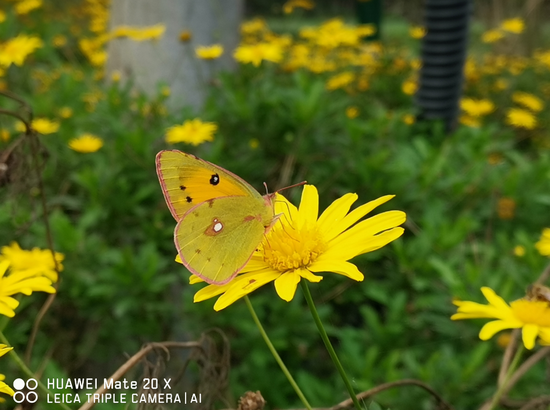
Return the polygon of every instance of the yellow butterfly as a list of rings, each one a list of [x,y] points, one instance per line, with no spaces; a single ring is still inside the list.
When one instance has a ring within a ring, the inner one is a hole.
[[[191,272],[209,283],[221,285],[230,282],[247,263],[262,240],[263,236],[278,219],[274,212],[273,200],[275,193],[262,196],[246,182],[234,174],[218,166],[190,154],[174,150],[166,150],[158,153],[156,157],[156,170],[166,202],[174,218],[178,221],[174,234],[175,245],[183,263]]]

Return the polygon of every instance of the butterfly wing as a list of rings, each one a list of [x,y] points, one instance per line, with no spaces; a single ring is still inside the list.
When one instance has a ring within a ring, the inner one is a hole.
[[[156,157],[156,170],[166,202],[174,218],[178,221],[192,208],[201,203],[210,199],[228,196],[251,196],[258,200],[262,198],[260,194],[245,181],[234,174],[216,165],[201,159],[193,155],[174,150],[166,150],[158,153]]]
[[[195,206],[178,222],[174,233],[176,247],[185,266],[194,274],[200,277],[209,283],[221,285],[230,281],[246,264],[261,241],[266,230],[270,225],[274,217],[273,207],[267,204],[261,196],[259,201],[249,197],[234,196],[211,199]]]

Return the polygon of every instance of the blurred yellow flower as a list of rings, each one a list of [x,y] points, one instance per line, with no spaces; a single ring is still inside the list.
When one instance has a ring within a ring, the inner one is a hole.
[[[504,220],[508,220],[513,219],[515,212],[516,207],[516,203],[514,199],[506,197],[503,197],[498,199],[497,206],[497,213],[499,218]]]
[[[208,141],[213,141],[214,137],[214,134],[218,128],[216,124],[212,122],[202,122],[200,119],[196,118],[195,119],[186,121],[181,125],[174,126],[167,129],[165,139],[167,143],[172,144],[182,142],[196,146]]]
[[[11,271],[25,271],[31,269],[37,269],[41,275],[46,277],[56,283],[58,275],[55,269],[56,265],[60,272],[63,268],[62,262],[64,259],[64,254],[55,252],[55,262],[49,249],[43,250],[35,247],[31,250],[23,250],[16,242],[12,242],[9,246],[3,246],[0,250],[0,262],[5,261],[9,261]]]
[[[358,80],[357,85],[358,90],[360,91],[364,91],[368,90],[369,86],[370,86],[368,78],[364,77],[360,77]]]
[[[484,116],[494,111],[495,107],[491,101],[487,99],[483,99],[463,98],[460,102],[460,106],[462,110],[466,112],[469,116],[473,117],[477,117]]]
[[[71,149],[77,152],[84,153],[92,153],[98,151],[103,145],[103,140],[93,134],[85,133],[79,137],[69,140],[68,145]]]
[[[311,0],[289,0],[284,3],[283,7],[283,11],[285,14],[289,14],[293,12],[295,8],[302,8],[307,10],[311,10],[315,7],[315,3]]]
[[[243,22],[240,27],[241,33],[241,34],[246,35],[252,35],[257,33],[268,29],[267,25],[264,19],[260,18],[255,18],[247,22]]]
[[[424,37],[425,36],[427,32],[425,27],[419,26],[411,26],[409,29],[409,34],[412,38],[416,39],[420,39]]]
[[[14,393],[13,389],[4,382],[5,378],[5,375],[1,374],[0,375],[0,393],[7,394],[11,396],[13,396],[15,392]],[[8,347],[8,346],[4,344],[0,344],[0,357],[4,355],[13,349],[13,347]],[[0,402],[6,402],[4,398],[0,397]]]
[[[517,103],[531,110],[531,111],[538,112],[542,110],[544,106],[543,101],[537,97],[532,94],[524,92],[518,92],[520,91],[512,93],[512,100]]]
[[[348,71],[343,72],[333,76],[328,79],[325,86],[327,90],[335,90],[340,88],[344,88],[353,82],[355,78],[355,73]]]
[[[283,58],[283,55],[281,46],[275,43],[260,42],[252,45],[241,45],[234,51],[234,58],[241,63],[245,64],[250,63],[257,67],[260,65],[263,60],[270,61],[276,63],[280,62]]]
[[[4,142],[6,142],[10,140],[11,136],[9,131],[5,129],[0,129],[0,140]]]
[[[505,348],[509,345],[512,339],[511,334],[510,332],[502,332],[497,338],[497,343],[500,347],[504,349]]]
[[[418,84],[416,80],[412,79],[407,79],[409,80],[405,80],[402,84],[402,90],[405,94],[410,95],[411,95],[415,94],[418,89]]]
[[[495,81],[494,86],[497,91],[502,91],[508,88],[509,87],[509,83],[506,79],[500,78]]]
[[[185,42],[189,41],[192,37],[191,31],[189,30],[182,30],[179,35],[179,39],[181,42]]]
[[[480,123],[479,117],[473,117],[469,115],[463,115],[459,117],[459,123],[460,123],[469,127],[475,128],[479,128],[481,125],[481,121]]]
[[[63,107],[61,107],[58,112],[60,117],[64,119],[70,118],[73,114],[73,112],[72,108],[65,106]]]
[[[28,36],[20,33],[19,35],[6,41],[0,45],[0,66],[8,67],[12,64],[19,66],[23,64],[27,56],[32,53],[37,49],[42,47],[43,43],[41,39],[35,36]]]
[[[111,74],[111,80],[116,83],[117,82],[119,82],[121,78],[121,72],[118,70],[113,70]]]
[[[16,13],[19,15],[23,15],[29,13],[29,12],[42,6],[42,0],[22,0],[18,2],[17,2],[14,8]]]
[[[525,247],[521,246],[522,245],[518,245],[514,247],[513,251],[514,255],[518,257],[522,257],[525,256],[526,252]]]
[[[405,114],[402,118],[403,122],[408,125],[411,125],[415,123],[416,119],[414,115],[410,114]]]
[[[487,160],[490,165],[495,165],[499,164],[503,162],[503,156],[501,153],[497,152],[493,152],[489,154]]]
[[[37,118],[32,121],[32,128],[37,132],[41,134],[49,134],[57,132],[59,129],[60,125],[58,121],[53,121],[46,118]]]
[[[163,85],[160,90],[160,94],[164,97],[166,97],[170,96],[171,92],[171,90],[169,86]]]
[[[504,30],[512,33],[519,34],[523,32],[525,27],[525,25],[524,21],[520,18],[514,18],[512,19],[508,19],[502,22],[501,25],[502,30]]]
[[[63,35],[56,35],[52,40],[53,45],[56,47],[62,47],[66,45],[67,43],[67,38]]]
[[[12,267],[9,274],[6,274],[10,265],[10,260],[2,260],[0,263],[0,315],[11,317],[15,316],[15,309],[19,305],[19,301],[11,296],[20,293],[27,295],[31,295],[33,291],[40,291],[48,293],[55,293],[55,289],[51,284],[57,280],[57,274],[55,281],[44,275],[40,267],[31,267],[24,269],[14,270]]]
[[[49,134],[57,132],[59,129],[60,125],[58,121],[52,121],[48,119],[44,118],[37,118],[32,121],[31,126],[35,131],[41,134]],[[14,127],[16,131],[21,132],[25,132],[25,126],[23,122],[18,121]]]
[[[550,256],[550,228],[544,228],[541,235],[540,240],[535,244],[535,248],[538,250],[541,255],[546,256]]]
[[[359,111],[358,107],[354,106],[349,106],[351,107],[347,107],[345,113],[348,119],[353,119],[359,116]]]
[[[487,43],[493,43],[503,38],[504,34],[501,30],[497,29],[493,29],[487,31],[483,33],[481,38],[482,42]]]
[[[249,145],[252,150],[253,148],[253,150],[258,148],[260,144],[259,140],[255,138],[253,138],[249,140]]]
[[[0,23],[4,22],[6,19],[6,15],[4,11],[2,10],[0,10]]]
[[[534,129],[537,125],[537,120],[533,114],[527,110],[515,108],[510,108],[507,113],[506,118],[506,123],[515,127],[529,129]]]
[[[198,58],[210,60],[219,58],[223,53],[223,46],[219,44],[215,44],[210,46],[200,46],[196,47],[195,51]]]
[[[157,25],[141,27],[126,26],[126,25],[119,26],[113,29],[106,39],[113,38],[126,37],[138,41],[153,40],[157,40],[161,38],[166,30],[166,26],[163,24],[157,24]]]

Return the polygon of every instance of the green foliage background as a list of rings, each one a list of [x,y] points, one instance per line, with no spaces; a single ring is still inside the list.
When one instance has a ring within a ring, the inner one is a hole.
[[[287,73],[268,63],[257,69],[247,65],[221,76],[203,111],[163,114],[164,97],[146,98],[125,87],[104,84],[72,43],[77,60],[71,61],[50,44],[53,36],[69,28],[40,20],[41,10],[35,17],[19,22],[12,14],[0,27],[0,38],[7,39],[23,28],[41,36],[46,44],[22,67],[10,67],[5,78],[8,89],[28,101],[38,117],[56,118],[59,107],[72,107],[75,115],[62,121],[59,133],[41,136],[42,173],[55,248],[66,255],[57,299],[41,326],[32,366],[38,367],[44,355],[52,353],[44,375],[85,376],[88,370],[102,368],[105,378],[145,342],[198,337],[207,328],[220,327],[231,342],[231,369],[228,396],[232,401],[247,390],[260,390],[271,408],[302,407],[267,350],[242,301],[216,314],[212,300],[193,305],[192,298],[198,287],[187,285],[188,273],[176,262],[172,234],[175,223],[164,203],[153,165],[156,152],[168,148],[163,138],[166,128],[197,115],[220,126],[213,142],[198,147],[176,146],[237,173],[259,190],[265,180],[271,189],[277,188],[282,165],[293,156],[292,183],[305,179],[319,188],[322,209],[344,193],[357,192],[360,204],[390,193],[397,197],[378,210],[397,209],[407,212],[406,234],[392,245],[354,260],[366,277],[361,284],[330,274],[311,288],[323,320],[357,392],[400,378],[417,378],[429,384],[458,409],[479,406],[494,390],[502,350],[495,341],[480,342],[477,335],[482,322],[451,322],[453,297],[482,302],[480,286],[489,286],[507,300],[519,299],[547,262],[533,249],[543,227],[548,225],[550,166],[548,114],[542,114],[536,131],[516,130],[504,124],[504,102],[478,129],[461,125],[450,135],[443,135],[441,124],[404,124],[402,115],[413,113],[413,98],[402,93],[400,86],[410,73],[391,72],[391,55],[366,92],[327,91],[326,76],[302,71]],[[271,339],[314,407],[327,407],[346,398],[345,390],[326,353],[299,291],[290,304],[279,299],[270,283],[250,297]],[[5,246],[15,239],[23,248],[46,247],[46,234],[38,202],[36,182],[22,170],[18,178],[0,188],[0,236]],[[16,350],[23,352],[31,326],[44,295],[25,298],[4,332]],[[434,409],[432,399],[419,389],[408,387],[389,390],[374,399],[384,408]],[[505,102],[515,88],[539,94],[538,84],[550,82],[550,71],[524,70],[501,96]],[[511,393],[519,398],[543,394],[549,386],[541,363]],[[84,131],[103,137],[106,145],[95,154],[81,154],[68,149],[66,142]],[[390,46],[409,47],[405,22],[390,20],[388,27]],[[495,211],[500,197],[511,197],[518,205],[512,220],[501,220]],[[469,95],[483,97],[491,79],[483,76],[477,84],[467,84]],[[359,106],[359,118],[347,119],[345,108]],[[29,149],[23,144],[17,154],[28,163]],[[516,245],[525,246],[525,257],[513,256]],[[2,116],[0,126],[12,130],[11,120]],[[300,188],[286,192],[297,204]],[[487,157],[498,153],[502,161],[492,165]],[[0,142],[0,153],[18,136],[13,132],[12,141]],[[15,368],[5,371],[10,381],[18,375]],[[251,139],[260,142],[252,149]]]

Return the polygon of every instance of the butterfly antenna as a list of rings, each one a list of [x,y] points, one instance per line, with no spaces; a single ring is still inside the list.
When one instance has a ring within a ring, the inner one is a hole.
[[[284,190],[288,190],[287,189],[296,187],[304,185],[308,182],[307,181],[303,181],[286,187],[281,188],[276,191],[276,193],[278,193]],[[267,189],[267,186],[266,187]]]

